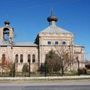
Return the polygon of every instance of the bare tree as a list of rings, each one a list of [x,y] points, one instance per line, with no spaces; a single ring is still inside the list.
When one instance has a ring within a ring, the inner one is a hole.
[[[72,66],[75,60],[73,50],[73,45],[62,45],[60,46],[55,46],[56,53],[58,54],[61,60],[61,64],[63,64],[61,66],[62,70],[62,74],[63,76],[64,72],[72,69]]]

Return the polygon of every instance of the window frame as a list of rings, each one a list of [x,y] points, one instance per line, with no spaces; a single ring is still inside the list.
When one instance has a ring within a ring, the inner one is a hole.
[[[20,54],[20,63],[23,63],[23,54]]]
[[[17,53],[15,56],[15,63],[18,63],[19,57],[19,55]]]
[[[49,44],[47,45],[51,45],[51,41],[46,42]]]
[[[31,61],[31,55],[29,53],[27,56],[27,62],[30,63]]]
[[[66,45],[66,41],[62,41],[62,45]]]
[[[32,56],[32,63],[35,63],[36,62],[35,55],[34,53]]]
[[[60,43],[57,41],[55,41],[55,45],[58,45]]]

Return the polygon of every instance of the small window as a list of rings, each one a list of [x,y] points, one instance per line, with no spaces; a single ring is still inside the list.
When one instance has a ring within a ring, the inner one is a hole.
[[[18,54],[16,54],[15,57],[15,62],[18,63]]]
[[[48,41],[48,45],[51,45],[51,41]]]
[[[55,41],[55,45],[58,45],[58,41]]]
[[[20,63],[23,63],[23,55],[21,53],[20,58]]]
[[[35,63],[35,54],[33,54],[32,57],[32,62]]]
[[[5,54],[2,54],[2,65],[5,64],[6,59]]]
[[[64,45],[67,43],[64,41],[61,43]]]
[[[30,63],[31,59],[30,60],[31,57],[29,53],[28,56],[28,63]]]
[[[2,60],[5,60],[5,54],[2,54]]]

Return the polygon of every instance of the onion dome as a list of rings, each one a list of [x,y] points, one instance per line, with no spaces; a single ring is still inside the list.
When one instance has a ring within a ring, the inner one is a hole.
[[[11,23],[9,21],[5,21],[4,23],[5,25],[9,25]]]
[[[57,22],[58,20],[56,16],[50,16],[47,18],[48,22],[52,22],[53,21]]]

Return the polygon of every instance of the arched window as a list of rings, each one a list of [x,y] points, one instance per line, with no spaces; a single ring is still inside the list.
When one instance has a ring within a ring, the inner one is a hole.
[[[9,29],[7,28],[6,27],[3,31],[3,38],[5,41],[9,41]]]
[[[31,59],[31,57],[29,53],[28,55],[28,63],[30,63]]]
[[[2,54],[2,65],[5,64],[6,59],[5,54]]]
[[[23,63],[23,54],[20,54],[20,63]]]
[[[32,57],[32,62],[35,63],[35,54],[33,54]]]
[[[51,45],[51,41],[48,41],[48,45]]]
[[[66,45],[66,42],[64,41],[61,43],[64,45]]]
[[[15,63],[18,63],[18,54],[16,54],[15,57]]]
[[[55,45],[58,45],[58,41],[55,41]]]

